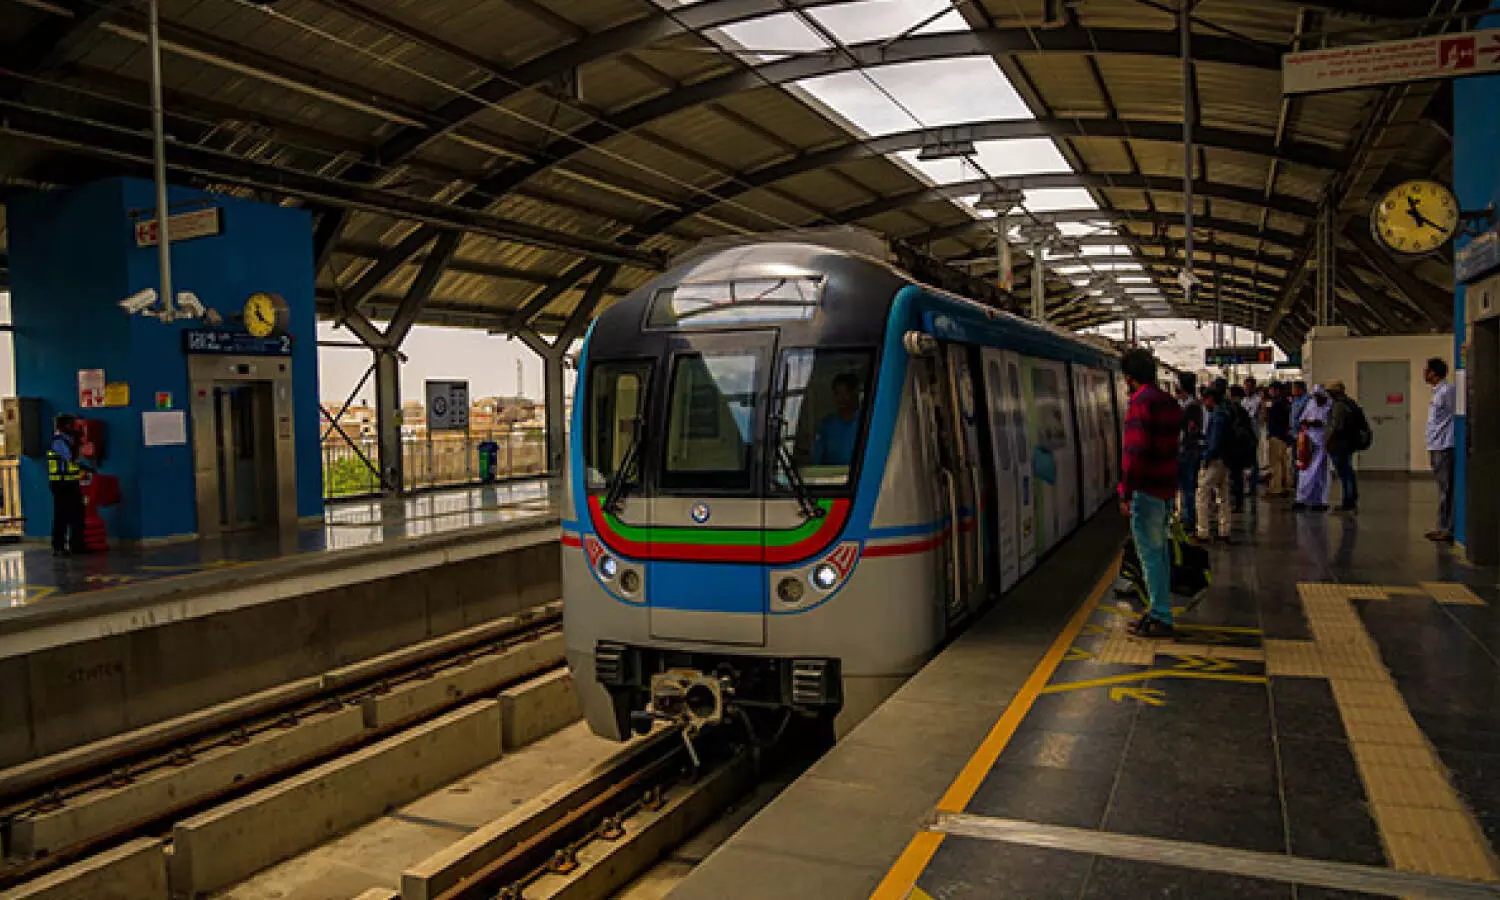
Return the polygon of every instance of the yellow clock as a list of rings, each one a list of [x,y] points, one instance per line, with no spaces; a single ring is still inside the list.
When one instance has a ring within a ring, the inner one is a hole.
[[[1419,179],[1401,183],[1384,194],[1372,210],[1371,219],[1372,232],[1378,241],[1392,252],[1408,255],[1426,254],[1436,250],[1453,237],[1459,225],[1460,211],[1457,199],[1448,187],[1435,180]]]
[[[280,295],[267,292],[255,292],[248,297],[243,308],[242,317],[246,330],[254,337],[269,337],[284,334],[289,324],[290,311],[285,301]]]

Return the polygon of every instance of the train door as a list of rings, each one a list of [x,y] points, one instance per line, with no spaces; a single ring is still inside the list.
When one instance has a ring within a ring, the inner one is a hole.
[[[990,435],[990,451],[992,459],[992,490],[989,498],[993,514],[990,518],[994,525],[987,543],[996,561],[999,592],[1008,591],[1020,578],[1020,504],[1022,485],[1016,450],[1017,441],[1012,432],[1012,410],[1015,402],[1007,389],[1005,353],[997,349],[987,347],[982,353],[981,359]]]
[[[760,488],[764,481],[765,414],[775,348],[775,334],[738,332],[733,335],[696,335],[672,341],[663,397],[665,427],[660,439],[656,494],[650,499],[651,551],[645,581],[651,636],[660,639],[759,646],[765,642],[768,589],[764,560],[765,503]]]
[[[971,609],[985,601],[987,593],[987,577],[984,547],[983,511],[984,483],[978,406],[968,346],[950,345],[945,348],[948,401],[955,424],[958,469],[955,480],[959,496],[957,518],[954,524],[953,538],[962,562],[968,604]]]
[[[937,354],[919,358],[913,368],[915,375],[914,386],[924,450],[934,476],[932,486],[948,537],[939,547],[939,560],[944,591],[945,616],[949,624],[961,621],[969,612],[971,594],[974,582],[970,573],[969,555],[963,550],[967,533],[957,527],[965,507],[962,490],[963,463],[956,436],[959,432],[957,407],[950,387],[949,356],[945,350]]]
[[[1035,507],[1036,483],[1033,465],[1033,440],[1027,401],[1028,389],[1025,383],[1025,368],[1022,358],[1017,353],[1006,351],[1002,354],[1005,402],[1011,424],[1010,433],[1014,441],[1014,454],[1019,490],[1016,507],[1018,527],[1018,574],[1023,576],[1035,566],[1037,555]]]
[[[1054,546],[1077,525],[1078,513],[1078,462],[1069,397],[1067,367],[1065,363],[1027,357],[1024,365],[1025,393],[1030,431],[1034,438],[1032,445],[1032,464],[1035,490],[1033,494],[1036,554],[1040,555]]]

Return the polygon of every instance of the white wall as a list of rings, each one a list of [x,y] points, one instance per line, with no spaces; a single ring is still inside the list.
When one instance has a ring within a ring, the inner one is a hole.
[[[1369,337],[1350,337],[1343,326],[1315,328],[1303,347],[1303,370],[1308,384],[1325,384],[1337,380],[1343,381],[1354,398],[1368,409],[1369,404],[1357,396],[1359,362],[1410,362],[1410,381],[1407,391],[1407,399],[1410,406],[1410,471],[1422,473],[1430,471],[1425,439],[1426,414],[1431,392],[1422,375],[1427,360],[1434,356],[1442,358],[1452,366],[1453,337],[1452,333]]]

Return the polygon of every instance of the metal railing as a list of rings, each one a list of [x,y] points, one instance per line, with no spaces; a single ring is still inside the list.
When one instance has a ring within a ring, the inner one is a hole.
[[[476,483],[480,481],[481,469],[478,446],[491,440],[498,445],[494,476],[497,480],[546,473],[545,434],[541,428],[516,428],[507,430],[430,433],[424,436],[402,437],[404,489],[409,490]],[[322,469],[325,500],[377,493],[380,488],[379,476],[370,466],[380,467],[378,440],[373,437],[359,437],[352,444],[336,434],[322,445]]]
[[[14,456],[0,457],[0,537],[20,536],[23,532],[24,520],[21,509],[21,500],[19,467],[20,459]]]

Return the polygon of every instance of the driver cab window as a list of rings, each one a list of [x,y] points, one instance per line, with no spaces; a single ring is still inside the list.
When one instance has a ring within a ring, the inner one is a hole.
[[[633,482],[639,478],[638,448],[632,448],[640,434],[642,413],[645,401],[650,367],[647,363],[606,363],[592,366],[588,415],[588,436],[585,462],[589,490],[602,490],[620,468],[632,463],[627,475]]]
[[[785,351],[778,381],[779,426],[774,488],[781,491],[791,488],[787,465],[793,466],[802,483],[811,488],[847,486],[862,443],[872,356],[863,351],[798,350]]]
[[[760,378],[760,362],[756,354],[724,353],[680,356],[675,365],[669,398],[668,421],[661,484],[665,489],[750,491]]]

